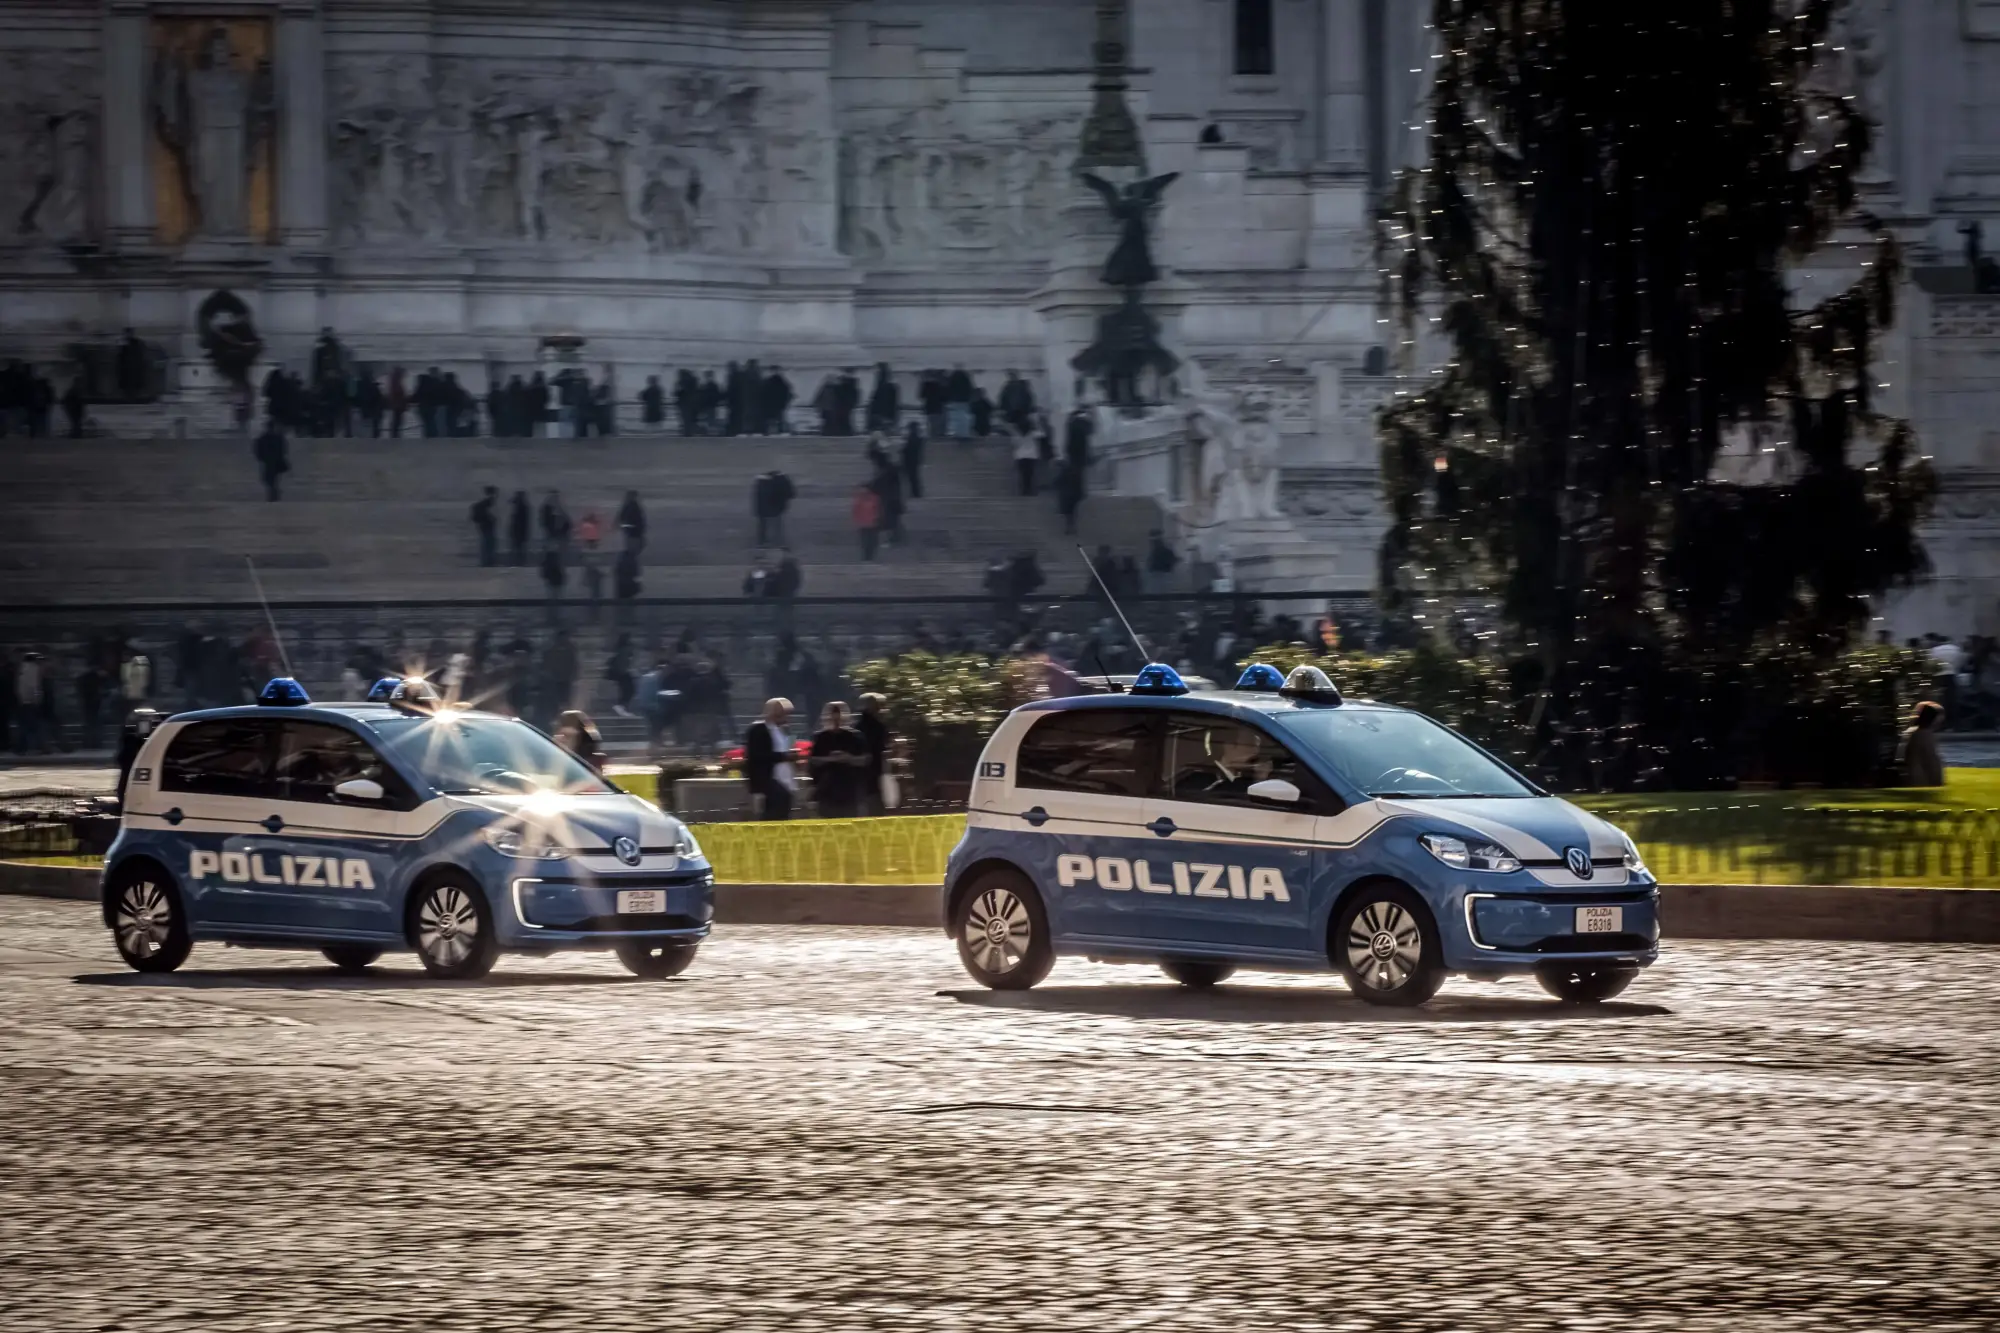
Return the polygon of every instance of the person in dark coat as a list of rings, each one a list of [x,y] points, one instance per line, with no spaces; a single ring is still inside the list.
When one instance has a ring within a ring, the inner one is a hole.
[[[73,439],[83,439],[83,426],[87,407],[81,374],[72,378],[62,399],[62,406],[69,423],[68,438]]]
[[[902,472],[911,499],[923,498],[922,473],[926,442],[921,427],[913,420],[906,427],[900,451]]]
[[[666,417],[666,395],[658,376],[649,376],[645,387],[641,390],[642,421],[649,431],[658,431],[663,428]]]
[[[865,693],[860,698],[861,709],[853,724],[862,741],[868,762],[862,773],[861,807],[866,813],[883,814],[882,786],[893,738],[882,713],[887,700],[880,693]]]
[[[812,736],[808,769],[813,779],[815,803],[821,818],[852,818],[860,814],[863,783],[869,762],[866,744],[862,736],[847,724],[845,705],[837,700],[826,704],[821,716],[821,729]]]
[[[1081,471],[1066,460],[1059,468],[1055,487],[1058,509],[1064,520],[1065,534],[1074,535],[1077,531],[1076,516],[1084,497],[1084,487]]]
[[[880,526],[885,541],[891,545],[900,545],[903,539],[902,518],[905,507],[901,471],[884,455],[878,455],[879,464],[870,485],[881,501]]]
[[[790,817],[796,783],[795,771],[796,755],[790,738],[785,728],[791,713],[790,700],[773,697],[765,703],[762,719],[750,727],[744,737],[744,775],[750,795],[762,798],[761,819],[782,822]]]
[[[745,399],[743,370],[735,361],[729,361],[726,366],[722,384],[724,420],[721,434],[732,437],[743,433]]]
[[[471,506],[470,518],[477,531],[479,550],[479,562],[482,567],[492,567],[497,563],[498,493],[496,488],[489,485],[484,490],[482,497]]]
[[[509,518],[509,533],[510,563],[516,567],[527,564],[527,553],[531,531],[531,506],[525,490],[517,490],[512,499]]]
[[[900,407],[899,390],[885,361],[877,364],[876,377],[867,405],[866,419],[868,431],[889,434],[895,430],[900,419]]]
[[[673,398],[681,435],[685,437],[691,437],[699,433],[699,402],[701,394],[701,384],[691,369],[683,369],[676,373]]]
[[[699,434],[720,434],[720,412],[724,396],[723,389],[717,381],[713,371],[707,371],[699,388],[697,402],[699,421]]]
[[[614,519],[623,539],[624,548],[635,552],[644,550],[647,537],[647,520],[638,492],[634,490],[628,490]]]
[[[1006,379],[999,394],[998,405],[1000,417],[1014,428],[1017,433],[1027,434],[1036,407],[1032,388],[1012,369],[1005,371]]]
[[[763,385],[764,402],[763,406],[765,431],[769,434],[791,434],[788,414],[795,395],[792,385],[779,367],[773,366]]]
[[[279,480],[289,469],[287,440],[275,421],[267,419],[264,431],[254,441],[254,450],[268,502],[277,502],[280,498]]]

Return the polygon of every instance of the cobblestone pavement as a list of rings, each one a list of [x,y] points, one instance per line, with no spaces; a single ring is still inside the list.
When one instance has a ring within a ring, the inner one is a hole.
[[[1453,984],[1428,1013],[1365,1011],[1333,979],[1256,977],[1207,997],[1173,991],[1152,971],[1064,962],[1040,991],[1002,999],[969,990],[942,937],[921,932],[738,927],[715,939],[679,981],[631,982],[605,956],[506,961],[486,984],[434,985],[405,960],[366,979],[337,979],[313,956],[200,948],[181,975],[143,979],[122,971],[89,905],[0,899],[0,1329],[313,1329],[1622,1330],[1992,1328],[2000,1325],[2000,950],[1816,944],[1681,944],[1621,1002],[1590,1016],[1558,1009],[1528,983]]]

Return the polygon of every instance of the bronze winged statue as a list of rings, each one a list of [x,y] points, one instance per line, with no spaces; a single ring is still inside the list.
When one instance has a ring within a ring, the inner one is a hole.
[[[1111,216],[1122,225],[1120,238],[1104,267],[1102,281],[1115,287],[1134,288],[1150,284],[1158,279],[1159,273],[1151,255],[1147,219],[1168,186],[1179,177],[1177,171],[1119,187],[1090,172],[1084,172],[1081,179],[1102,197]]]

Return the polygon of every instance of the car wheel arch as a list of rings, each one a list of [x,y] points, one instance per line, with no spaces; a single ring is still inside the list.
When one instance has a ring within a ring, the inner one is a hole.
[[[984,874],[994,871],[1005,871],[1020,875],[1031,884],[1035,884],[1035,877],[1021,864],[1004,856],[988,855],[964,867],[949,884],[944,898],[942,928],[948,936],[953,932],[952,923],[957,909],[971,886]]]
[[[459,865],[449,862],[435,862],[417,869],[408,877],[402,896],[400,911],[403,933],[410,946],[415,947],[414,913],[423,893],[445,878],[461,879],[483,889],[480,879],[470,871]]]
[[[181,887],[178,877],[156,856],[142,852],[135,852],[105,867],[100,883],[99,906],[104,925],[108,928],[114,927],[114,885],[136,868],[148,868],[168,881],[178,893]],[[186,900],[184,894],[181,898],[184,913]]]
[[[1357,896],[1375,886],[1394,886],[1414,895],[1432,914],[1432,927],[1436,929],[1436,916],[1422,890],[1399,876],[1383,873],[1370,873],[1357,878],[1335,896],[1321,930],[1323,941],[1329,962],[1336,965],[1334,932],[1345,911]]]

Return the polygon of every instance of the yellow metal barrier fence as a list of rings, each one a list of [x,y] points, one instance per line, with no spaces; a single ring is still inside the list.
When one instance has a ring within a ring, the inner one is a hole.
[[[705,824],[691,827],[720,882],[759,884],[941,884],[947,856],[963,834],[966,819],[963,813],[864,819]]]

